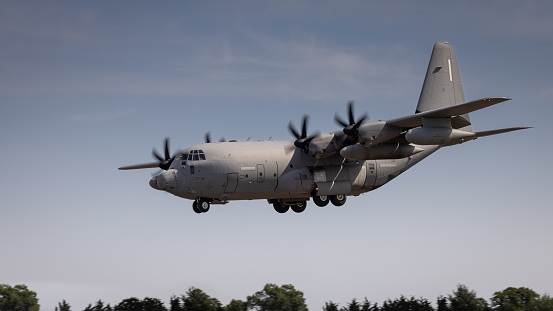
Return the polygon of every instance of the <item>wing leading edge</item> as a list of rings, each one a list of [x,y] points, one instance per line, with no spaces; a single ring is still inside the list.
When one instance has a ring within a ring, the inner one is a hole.
[[[443,118],[454,117],[472,112],[481,109],[503,102],[510,100],[510,98],[502,97],[491,97],[456,105],[437,109],[419,113],[386,121],[386,124],[392,126],[406,129],[418,127],[423,125],[423,118]]]

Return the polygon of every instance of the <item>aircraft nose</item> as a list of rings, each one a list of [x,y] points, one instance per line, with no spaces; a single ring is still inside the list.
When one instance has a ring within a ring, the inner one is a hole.
[[[177,186],[177,171],[173,169],[161,173],[160,175],[159,175],[152,178],[149,183],[152,188],[159,190],[164,190],[169,191],[167,190],[175,189]]]

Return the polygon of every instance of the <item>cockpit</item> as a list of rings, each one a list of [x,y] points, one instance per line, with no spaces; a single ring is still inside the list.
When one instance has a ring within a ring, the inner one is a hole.
[[[180,156],[179,160],[181,161],[181,166],[186,166],[187,162],[192,161],[197,161],[206,160],[206,157],[203,151],[204,150],[190,150],[189,154],[184,153]]]

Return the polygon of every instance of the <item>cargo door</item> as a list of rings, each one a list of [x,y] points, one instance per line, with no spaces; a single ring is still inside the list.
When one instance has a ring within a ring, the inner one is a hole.
[[[366,177],[365,182],[363,187],[366,188],[372,189],[375,185],[377,173],[376,170],[377,170],[376,165],[376,161],[372,160],[368,161],[365,161],[366,171]]]

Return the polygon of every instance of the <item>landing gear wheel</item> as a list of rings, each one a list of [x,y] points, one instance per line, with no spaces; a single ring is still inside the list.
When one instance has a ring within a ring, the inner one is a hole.
[[[346,202],[347,196],[343,194],[339,194],[341,195],[334,195],[330,196],[330,201],[331,201],[333,205],[337,206],[341,206],[345,204]]]
[[[284,204],[284,203],[276,201],[277,202],[273,202],[274,209],[279,213],[285,213],[289,210],[289,206]]]
[[[193,208],[194,212],[196,212],[198,214],[203,213],[198,209],[198,205],[197,201],[194,201],[193,204]]]
[[[210,202],[203,199],[199,199],[197,205],[198,210],[202,213],[209,211],[210,207]]]
[[[313,196],[313,201],[316,205],[320,207],[324,207],[324,206],[328,205],[329,201],[329,197],[325,195],[321,195],[323,196]]]
[[[296,202],[296,204],[292,205],[291,208],[294,212],[299,213],[303,212],[306,208],[306,201],[298,201],[300,202]]]

